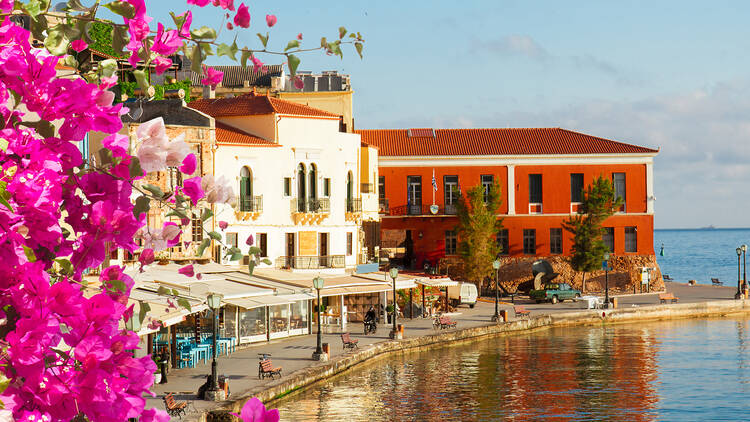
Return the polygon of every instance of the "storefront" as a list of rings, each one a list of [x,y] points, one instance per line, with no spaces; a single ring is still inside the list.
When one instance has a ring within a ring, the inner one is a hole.
[[[237,326],[239,330],[238,336],[240,344],[250,343],[310,333],[309,302],[312,296],[308,294],[300,294],[271,296],[263,296],[248,298],[233,298],[224,300],[228,304],[224,309],[231,307],[237,309],[238,321]]]

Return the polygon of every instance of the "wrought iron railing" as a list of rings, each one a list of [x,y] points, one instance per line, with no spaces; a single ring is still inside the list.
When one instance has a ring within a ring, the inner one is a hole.
[[[352,213],[362,212],[362,202],[361,198],[349,198],[346,202],[346,211]]]
[[[245,212],[262,212],[262,196],[238,196],[237,201],[239,206],[239,210]]]
[[[388,199],[380,199],[379,202],[379,213],[383,214],[387,214],[389,210],[389,203]]]
[[[403,205],[395,207],[390,207],[385,210],[381,209],[381,213],[382,213],[392,216],[400,216],[407,215],[418,216],[441,215],[453,215],[457,214],[457,207],[455,204],[443,205],[413,205]]]
[[[305,199],[293,198],[291,201],[291,212],[296,213],[302,213],[306,212],[313,213],[330,213],[330,200],[327,198]]]
[[[345,268],[345,255],[326,255],[324,256],[281,256],[276,259],[276,268],[282,268],[307,269],[336,268]]]

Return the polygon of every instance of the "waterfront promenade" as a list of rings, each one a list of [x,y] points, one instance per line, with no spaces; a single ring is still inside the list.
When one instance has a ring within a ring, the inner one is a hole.
[[[289,380],[291,374],[307,372],[328,364],[311,360],[311,355],[315,349],[316,335],[312,334],[257,344],[238,350],[230,356],[222,356],[218,358],[219,373],[228,376],[231,392],[230,401],[258,393],[277,386]],[[157,397],[148,399],[148,407],[163,408],[162,395],[173,391],[177,400],[192,400],[196,411],[188,414],[185,420],[200,420],[201,414],[213,408],[223,407],[227,404],[195,400],[195,393],[210,372],[210,364],[200,364],[196,368],[174,369],[170,372],[167,384],[156,385],[153,389]],[[412,320],[406,317],[398,321],[405,325],[405,338],[426,337],[443,332],[448,333],[463,329],[496,325],[489,321],[494,312],[494,303],[482,301],[473,309],[463,306],[458,309],[458,313],[450,316],[458,323],[455,330],[433,330],[431,319],[416,318]],[[666,283],[668,291],[679,297],[679,304],[698,304],[703,302],[734,301],[736,286],[717,287],[704,285],[691,286],[679,283]],[[523,304],[531,313],[532,318],[547,315],[573,314],[581,311],[577,303],[567,302],[556,304],[537,304],[521,298],[516,300],[516,304]],[[363,336],[361,323],[355,323],[348,326],[352,337],[359,340],[360,350],[374,349],[369,345],[389,343],[388,334],[390,325],[379,324],[377,335]],[[630,295],[617,295],[620,309],[634,309],[659,305],[658,293]],[[257,377],[258,353],[271,353],[274,365],[283,367],[283,378],[274,380],[267,378],[261,381]],[[323,334],[323,342],[330,343],[331,361],[353,353],[343,351],[340,336],[336,334]],[[502,301],[501,309],[508,309],[510,320],[514,320],[512,306],[509,302]]]

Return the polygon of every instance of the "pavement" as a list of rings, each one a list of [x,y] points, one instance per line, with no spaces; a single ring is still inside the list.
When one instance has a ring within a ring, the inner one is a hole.
[[[300,369],[325,364],[312,360],[311,356],[316,347],[316,333],[252,344],[237,350],[229,356],[221,356],[217,358],[218,374],[227,376],[231,394],[229,398],[242,396],[247,392],[278,382],[268,378],[258,380],[258,353],[269,353],[274,366],[283,367],[282,375],[286,376]],[[171,369],[168,375],[168,383],[155,385],[152,390],[158,397],[147,397],[147,408],[165,409],[162,397],[171,391],[177,401],[191,401],[190,412],[204,412],[216,407],[217,403],[196,399],[196,391],[205,381],[211,369],[210,361],[206,364],[200,363],[194,368]],[[736,286],[691,285],[666,281],[666,290],[678,297],[680,303],[694,303],[725,300],[733,300],[737,290]],[[476,327],[493,324],[490,319],[494,314],[494,298],[484,298],[472,309],[464,305],[458,308],[457,312],[449,315],[457,324],[457,329]],[[533,316],[580,311],[579,303],[567,301],[553,305],[548,303],[538,304],[523,297],[517,297],[514,304],[522,304]],[[347,328],[352,339],[357,339],[360,346],[387,341],[391,325],[380,323],[376,334],[364,336],[362,323],[350,323]],[[431,318],[399,318],[398,323],[405,325],[405,338],[435,334]],[[658,292],[653,293],[623,294],[610,295],[618,298],[618,308],[659,305]],[[340,333],[323,333],[321,342],[330,344],[331,359],[348,352],[343,351]],[[506,298],[502,298],[498,308],[508,310],[509,319],[514,319],[513,304]]]

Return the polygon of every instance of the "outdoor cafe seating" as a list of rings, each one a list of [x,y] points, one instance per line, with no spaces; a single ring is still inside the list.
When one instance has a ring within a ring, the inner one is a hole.
[[[177,368],[191,367],[195,367],[199,362],[208,363],[212,356],[213,350],[213,339],[211,334],[202,334],[198,343],[195,336],[187,335],[178,335],[176,339]],[[217,355],[228,355],[236,350],[237,342],[237,337],[218,337],[216,341],[217,343]],[[159,334],[154,341],[154,354],[168,346],[168,341],[163,335]]]

